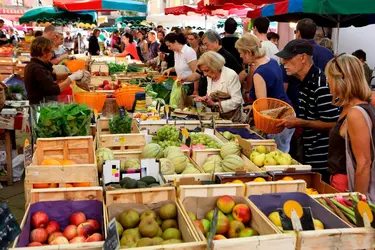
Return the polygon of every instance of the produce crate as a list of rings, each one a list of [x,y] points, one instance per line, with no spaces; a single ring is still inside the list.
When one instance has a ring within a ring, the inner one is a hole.
[[[275,140],[271,139],[263,140],[246,140],[239,137],[237,137],[240,147],[241,145],[242,152],[246,157],[250,157],[250,155],[254,149],[258,146],[265,146],[269,151],[273,151],[278,150],[280,153],[281,151],[277,149],[277,144],[276,146]],[[263,169],[266,171],[280,171],[289,169],[302,170],[311,170],[311,166],[307,165],[302,165],[296,161],[297,165],[296,164],[286,165],[264,166]]]
[[[195,230],[188,226],[188,222],[183,213],[181,208],[176,201],[175,188],[173,187],[162,187],[158,188],[152,188],[132,190],[124,190],[106,191],[106,213],[107,223],[115,217],[118,217],[121,212],[127,209],[134,209],[140,212],[148,209],[157,210],[164,204],[173,203],[177,205],[178,221],[180,231],[185,242],[178,244],[162,245],[150,247],[139,247],[136,249],[146,250],[150,249],[159,250],[169,249],[173,250],[177,249],[182,250],[202,250],[206,249],[206,244],[201,239],[196,237],[197,233]],[[125,247],[121,247],[121,249],[125,249]]]
[[[103,239],[106,235],[105,212],[105,205],[103,201],[103,192],[101,187],[90,187],[86,188],[78,188],[73,190],[66,188],[59,188],[32,190],[30,196],[30,204],[28,205],[20,226],[22,231],[20,235],[15,240],[11,248],[8,249],[19,250],[31,249],[25,246],[29,243],[30,224],[31,216],[35,211],[43,211],[47,213],[51,220],[56,220],[60,225],[62,230],[67,226],[70,215],[75,212],[84,212],[88,218],[95,219],[101,224]],[[70,250],[74,249],[95,250],[99,250],[103,249],[104,241],[100,242],[96,242],[72,244],[54,245],[49,245],[35,248],[37,249],[54,250]]]
[[[109,123],[110,118],[99,118],[97,122],[97,132],[99,135],[110,134]],[[132,124],[131,133],[140,133],[140,131],[138,127],[137,122],[134,118],[132,121]]]
[[[284,171],[271,171],[267,173],[272,177],[273,182],[274,181],[278,181],[287,176],[291,177],[295,180],[303,180],[306,182],[307,188],[312,188],[318,191],[319,194],[323,194],[338,193],[339,191],[333,187],[321,180],[321,174],[315,172],[305,171],[286,172]]]
[[[218,250],[239,249],[237,250],[248,249],[252,249],[277,250],[281,249],[286,250],[291,250],[295,249],[296,237],[290,234],[282,234],[280,230],[270,222],[267,219],[255,205],[246,198],[241,196],[225,193],[211,193],[197,192],[192,195],[197,197],[189,196],[182,196],[187,193],[182,191],[184,186],[181,186],[181,193],[179,201],[180,205],[183,209],[184,215],[188,221],[191,228],[196,229],[196,228],[193,222],[189,217],[188,212],[193,212],[197,217],[199,219],[203,218],[207,212],[211,210],[215,207],[218,196],[223,195],[230,195],[236,202],[236,204],[241,203],[248,205],[251,212],[251,227],[258,231],[260,235],[256,236],[241,238],[235,238],[223,240],[214,240],[211,249]],[[199,237],[203,240],[207,242],[204,236],[200,230],[196,230]],[[230,185],[220,185],[223,186],[232,186]]]
[[[224,142],[230,141],[222,134],[221,133],[226,131],[230,132],[236,136],[236,137],[239,136],[244,139],[247,140],[251,139],[256,140],[263,140],[263,138],[258,134],[250,129],[250,125],[248,124],[233,124],[230,126],[222,126],[218,125],[216,128],[215,134],[218,138]]]
[[[209,185],[180,185],[179,188],[180,188],[179,197],[182,201],[185,197],[208,197],[225,195],[238,196],[244,196],[245,192],[245,185],[241,184],[213,184]]]
[[[246,174],[236,173],[232,174],[230,173],[220,174],[216,174],[215,177],[215,182],[221,184],[222,184],[235,181],[235,180],[239,180],[245,183],[248,182],[250,182],[259,177],[260,177],[266,180],[267,181],[272,181],[272,177],[270,177],[267,173],[263,172],[253,172],[251,173],[244,173]]]
[[[265,194],[272,193],[293,192],[301,192],[305,193],[306,191],[306,182],[302,180],[296,180],[294,181],[281,181],[259,182],[247,182],[246,185],[246,193],[245,197],[248,197],[250,195]]]
[[[197,169],[202,173],[196,174],[180,174],[166,175],[160,174],[161,179],[162,177],[162,182],[166,183],[171,182],[178,182],[183,178],[193,178],[197,181],[210,181],[212,177],[211,178],[211,174],[205,173],[204,173],[203,169],[196,164],[189,156],[188,158],[190,163]]]
[[[320,220],[324,225],[326,229],[322,230],[302,231],[297,234],[297,240],[296,249],[301,249],[305,250],[309,249],[313,250],[318,249],[372,249],[375,241],[374,231],[372,229],[358,228],[352,228],[338,217],[323,207],[316,201],[306,194],[300,193],[281,193],[277,194],[250,195],[249,199],[261,210],[264,215],[267,215],[283,205],[285,201],[292,199],[297,201],[304,207],[311,207],[312,213],[314,218]]]
[[[75,186],[98,186],[98,175],[96,163],[96,159],[93,140],[91,136],[84,137],[73,137],[51,138],[41,138],[36,141],[36,149],[33,155],[32,163],[25,168],[25,179],[24,184],[26,205],[29,201],[29,194],[34,184],[54,184],[50,187],[65,187],[69,184],[76,183]],[[78,164],[72,165],[67,165],[51,166],[41,165],[42,161],[50,158],[59,160],[68,159],[76,162]],[[38,185],[41,187],[47,187],[49,186]]]

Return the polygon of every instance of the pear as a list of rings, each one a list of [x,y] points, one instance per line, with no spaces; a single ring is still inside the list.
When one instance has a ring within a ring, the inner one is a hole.
[[[176,218],[177,214],[177,209],[176,205],[172,203],[167,203],[169,204],[164,205],[160,208],[159,213],[160,218],[164,220],[168,219],[172,219]]]
[[[178,229],[174,228],[169,228],[167,229],[163,232],[162,238],[165,240],[174,239],[182,239],[181,234],[181,233]]]
[[[152,246],[153,244],[153,240],[150,238],[146,237],[141,239],[137,242],[137,247],[148,246]]]
[[[121,223],[123,227],[127,229],[136,227],[138,224],[140,220],[138,212],[135,210],[131,209],[120,214],[119,222]]]
[[[125,246],[130,248],[131,247],[136,247],[139,240],[135,235],[127,234],[122,237],[120,242],[120,246]]]
[[[251,156],[249,157],[252,162],[253,162],[255,157],[258,155],[259,155],[261,154],[256,151],[251,151],[253,152],[249,155]]]
[[[124,231],[123,227],[117,220],[116,223],[117,232],[119,236],[120,238],[121,236]]]
[[[254,158],[253,162],[256,166],[261,167],[263,167],[264,166],[265,154],[263,153],[258,155]]]
[[[162,239],[164,238],[159,237],[155,237],[151,239],[153,240],[153,244],[154,246],[157,245],[161,245],[164,240]]]
[[[142,236],[151,238],[157,236],[159,230],[159,226],[157,222],[152,218],[151,217],[147,217],[143,219],[139,225],[139,232],[140,232]]]
[[[272,166],[277,165],[277,161],[272,157],[267,157],[269,158],[266,158],[264,162],[264,166]]]
[[[266,146],[260,145],[262,146],[257,146],[255,150],[259,153],[263,154],[267,154],[269,152]]]
[[[164,220],[161,227],[162,231],[164,231],[169,228],[178,228],[177,221],[174,219],[166,219],[168,220]]]

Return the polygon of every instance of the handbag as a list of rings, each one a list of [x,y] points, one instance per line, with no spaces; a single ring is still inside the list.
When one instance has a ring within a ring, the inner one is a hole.
[[[244,115],[242,108],[242,106],[240,106],[236,109],[228,112],[223,112],[223,109],[221,105],[221,101],[231,99],[231,96],[227,93],[219,91],[215,91],[217,92],[212,92],[209,96],[212,101],[217,102],[218,102],[219,105],[218,110],[215,110],[220,113],[220,117],[226,120],[231,120],[235,122],[245,122],[246,118]]]

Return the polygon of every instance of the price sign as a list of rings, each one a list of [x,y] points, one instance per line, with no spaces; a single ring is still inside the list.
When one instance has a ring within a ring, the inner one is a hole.
[[[14,240],[21,232],[20,226],[18,224],[14,216],[11,212],[7,204],[8,203],[2,202],[0,205],[0,249],[7,249],[9,246]]]
[[[116,250],[120,249],[120,242],[119,237],[117,231],[116,224],[116,220],[114,217],[109,223],[107,229],[107,237],[105,240],[103,249],[106,250]]]
[[[26,139],[24,143],[24,165],[25,167],[29,166],[32,162],[32,156],[33,158],[32,152],[33,154],[32,149],[32,144],[31,146],[28,140],[29,139]]]

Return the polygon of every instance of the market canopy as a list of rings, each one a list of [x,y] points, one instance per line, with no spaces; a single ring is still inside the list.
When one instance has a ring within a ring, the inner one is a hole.
[[[113,11],[111,10],[124,11],[147,12],[147,6],[145,3],[136,1],[128,0],[53,0],[53,5],[60,8],[70,11]]]
[[[117,23],[132,23],[141,22],[146,20],[146,16],[122,16],[115,19],[116,24]]]
[[[20,23],[24,23],[35,22],[42,23],[47,22],[63,24],[71,22],[73,23],[76,22],[88,23],[92,24],[97,22],[97,16],[95,12],[91,12],[87,11],[83,12],[71,12],[64,10],[53,8],[55,7],[42,7],[34,8],[26,12],[19,20]]]
[[[268,17],[271,21],[284,22],[296,22],[303,18],[312,18],[318,26],[327,27],[347,27],[351,26],[360,27],[375,23],[375,0],[293,0],[285,0],[283,1],[267,5],[261,8],[248,12],[247,17],[252,18],[256,18],[262,16]]]

